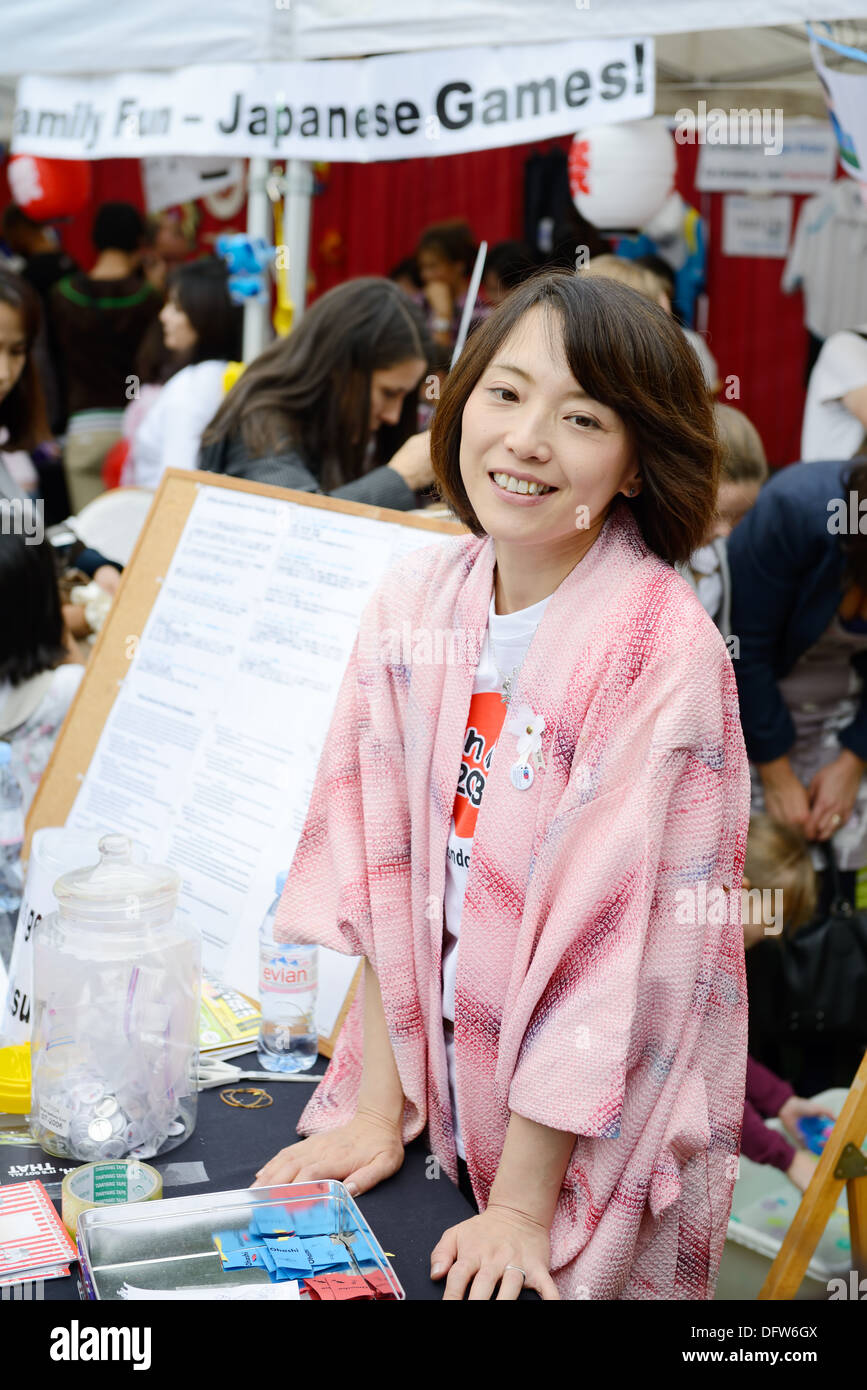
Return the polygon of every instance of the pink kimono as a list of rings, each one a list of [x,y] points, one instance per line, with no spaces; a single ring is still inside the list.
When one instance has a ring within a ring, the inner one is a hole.
[[[647,548],[626,506],[616,503],[598,539],[552,596],[520,672],[512,702],[542,716],[544,768],[521,790],[510,781],[516,739],[504,729],[495,750],[476,828],[460,934],[455,1007],[457,1097],[470,1177],[481,1210],[497,1172],[511,1111],[576,1137],[551,1229],[551,1272],[563,1298],[711,1299],[726,1236],[744,1104],[748,1017],[739,901],[751,790],[732,666],[722,638],[687,584]],[[441,960],[446,849],[478,652],[492,590],[495,554],[490,538],[462,537],[406,557],[390,572],[365,612],[319,765],[312,801],[277,916],[277,935],[368,957],[380,983],[390,1038],[405,1096],[404,1143],[427,1129],[431,1150],[454,1180],[457,1172],[442,1023]],[[353,1002],[327,1073],[301,1117],[299,1130],[311,1134],[351,1119],[361,1078],[363,1004]],[[432,636],[421,650],[448,659],[400,665],[403,627]]]

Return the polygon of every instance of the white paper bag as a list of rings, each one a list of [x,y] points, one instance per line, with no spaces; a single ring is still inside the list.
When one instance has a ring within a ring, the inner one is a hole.
[[[56,827],[38,829],[33,837],[26,881],[13,945],[5,1007],[0,1026],[0,1035],[7,1044],[27,1043],[31,1036],[33,933],[38,921],[58,909],[53,887],[58,878],[66,872],[99,862],[98,833],[74,831]]]

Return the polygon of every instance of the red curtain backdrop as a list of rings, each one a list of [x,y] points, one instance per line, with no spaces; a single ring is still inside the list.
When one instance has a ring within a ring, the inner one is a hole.
[[[395,263],[411,253],[421,230],[429,223],[449,217],[465,216],[477,237],[491,243],[523,236],[523,182],[525,161],[532,152],[558,145],[568,150],[569,137],[555,141],[468,154],[374,164],[334,164],[324,167],[321,193],[315,198],[311,244],[312,298],[353,275],[385,274]],[[693,183],[699,147],[678,145],[677,191],[703,214],[709,229],[708,280],[709,310],[708,343],[719,364],[721,381],[736,375],[740,396],[729,401],[746,412],[760,431],[771,465],[778,466],[797,460],[804,398],[803,382],[807,348],[801,295],[784,296],[779,289],[783,260],[725,257],[722,253],[722,194],[698,194]],[[803,199],[795,197],[795,218]]]
[[[557,145],[568,148],[568,137],[555,141],[459,155],[369,164],[335,164],[318,166],[311,235],[311,299],[351,276],[383,273],[411,252],[424,225],[448,217],[465,216],[477,237],[491,243],[523,236],[523,164],[530,153]],[[677,190],[705,217],[709,230],[708,283],[709,306],[708,343],[719,364],[721,379],[737,376],[740,395],[729,399],[747,413],[760,431],[772,467],[798,459],[807,347],[801,295],[784,296],[779,289],[783,260],[725,257],[722,253],[722,195],[697,193],[694,183],[698,146],[678,146]],[[96,207],[105,200],[126,200],[142,206],[142,188],[137,160],[103,160],[94,162],[94,201],[90,208],[60,227],[64,247],[86,268],[93,262],[89,233]],[[220,223],[205,211],[198,233],[202,249],[211,249],[214,232],[243,228],[244,211],[230,223]],[[10,200],[4,170],[0,168],[0,206]],[[795,197],[795,218],[804,198]]]

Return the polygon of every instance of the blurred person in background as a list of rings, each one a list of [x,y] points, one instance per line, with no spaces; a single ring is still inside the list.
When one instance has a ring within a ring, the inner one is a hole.
[[[140,266],[144,224],[141,214],[128,203],[104,203],[97,212],[91,236],[98,255],[91,272],[77,272],[55,283],[50,295],[52,330],[61,366],[68,416],[64,462],[72,512],[77,512],[104,490],[101,467],[107,451],[121,436],[123,410],[128,400],[136,353],[145,331],[161,309],[161,297],[143,277]]]
[[[37,369],[34,351],[40,328],[40,306],[36,293],[22,278],[0,267],[0,497],[20,500],[38,491],[38,475],[30,457],[49,436],[43,392]]]
[[[468,224],[460,218],[430,225],[422,232],[416,250],[415,257],[423,284],[421,301],[426,307],[429,331],[434,342],[448,348],[454,347],[478,249]],[[471,328],[490,314],[491,306],[477,300],[472,313]]]
[[[720,468],[715,515],[703,545],[696,550],[685,565],[678,566],[679,571],[695,590],[702,604],[725,637],[731,632],[731,582],[727,554],[727,536],[754,504],[768,475],[768,465],[759,433],[745,414],[733,407],[717,402],[713,406],[715,424],[720,447]]]
[[[26,538],[0,529],[0,738],[12,748],[12,771],[23,791],[25,815],[83,674],[82,656],[64,623],[52,544],[45,539],[36,544]]]
[[[579,273],[590,275],[602,275],[628,285],[654,301],[673,317],[672,298],[674,286],[673,276],[662,275],[639,260],[632,261],[609,253],[592,259]],[[720,382],[718,366],[702,335],[681,325],[681,329],[699,359],[707,387],[712,395],[720,389]]]
[[[434,481],[427,434],[417,434],[417,391],[430,363],[431,349],[422,312],[396,285],[386,279],[364,277],[336,286],[315,302],[289,336],[275,340],[248,368],[224,400],[204,435],[199,465],[203,469],[281,486],[404,510],[419,506],[417,495]]]
[[[207,257],[180,266],[168,274],[168,295],[160,314],[164,348],[170,356],[169,376],[137,425],[131,446],[127,479],[135,486],[156,488],[166,467],[195,469],[203,431],[218,409],[223,396],[223,379],[228,362],[240,358],[243,310],[230,299],[226,263],[215,257]]]
[[[806,462],[822,459],[846,459],[862,452],[867,430],[867,323],[855,329],[833,333],[822,345],[809,378],[802,427],[801,460]]]
[[[779,945],[781,927],[789,938],[812,918],[818,902],[817,878],[804,837],[791,827],[776,822],[762,813],[751,817],[747,841],[742,894],[742,926],[746,951],[769,937]],[[809,1116],[834,1116],[822,1101],[796,1096],[792,1085],[753,1057],[748,1055],[744,1115],[741,1139],[741,1153],[753,1162],[769,1165],[783,1172],[801,1192],[807,1190],[818,1160],[804,1146],[804,1139],[798,1128],[798,1121]],[[764,914],[765,903],[776,901],[766,895],[779,891],[782,895],[783,921],[767,921]],[[765,1119],[778,1117],[789,1137],[767,1127]]]
[[[388,271],[387,277],[408,295],[414,298],[422,288],[423,284],[414,255],[403,259]]]
[[[853,494],[867,510],[867,460],[796,463],[775,473],[727,540],[732,589],[731,630],[738,635],[739,653],[735,666],[745,744],[751,761],[753,813],[765,810],[776,820],[802,831],[808,841],[833,839],[838,867],[844,872],[867,867],[867,693],[867,536],[849,527]]]
[[[508,294],[513,289],[538,268],[530,250],[524,243],[517,241],[503,241],[492,247],[486,255],[482,284],[488,304],[496,308]]]

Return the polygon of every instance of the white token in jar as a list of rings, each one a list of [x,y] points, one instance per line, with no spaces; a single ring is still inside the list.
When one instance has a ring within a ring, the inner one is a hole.
[[[106,1118],[99,1118],[92,1121],[88,1127],[88,1134],[91,1141],[97,1144],[101,1144],[112,1138],[112,1126],[110,1120]]]

